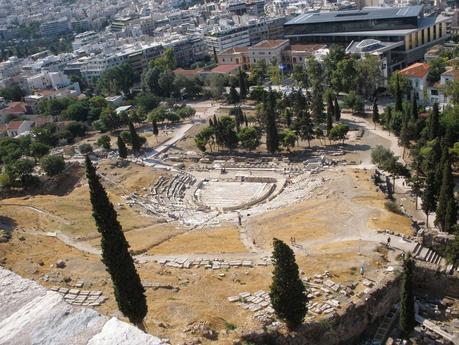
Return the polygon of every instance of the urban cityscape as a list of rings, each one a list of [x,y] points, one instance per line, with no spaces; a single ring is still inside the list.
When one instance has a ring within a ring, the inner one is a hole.
[[[459,152],[459,3],[455,1],[376,0],[109,0],[0,0],[0,345],[212,345],[397,345],[459,345],[459,235],[458,212]]]

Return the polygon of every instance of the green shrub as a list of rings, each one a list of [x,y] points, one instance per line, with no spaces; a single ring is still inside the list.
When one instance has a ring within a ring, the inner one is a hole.
[[[93,150],[92,146],[89,144],[81,144],[80,146],[79,144],[79,149],[80,153],[85,154],[92,152]]]
[[[48,176],[53,176],[58,174],[62,172],[65,168],[65,162],[63,156],[53,155],[48,155],[50,156],[45,156],[41,158],[40,163],[41,168],[43,169]]]
[[[389,211],[398,214],[403,215],[403,213],[398,204],[394,201],[386,201],[384,204],[385,208]]]

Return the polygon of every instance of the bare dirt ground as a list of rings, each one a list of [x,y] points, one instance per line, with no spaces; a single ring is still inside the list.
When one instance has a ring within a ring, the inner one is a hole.
[[[409,219],[384,210],[384,197],[375,188],[370,179],[371,171],[362,169],[370,166],[370,148],[378,144],[390,146],[392,142],[368,130],[363,137],[350,140],[345,146],[348,153],[340,158],[363,163],[358,166],[342,166],[324,171],[314,178],[324,178],[324,183],[316,189],[310,198],[268,212],[252,214],[244,209],[242,228],[237,227],[234,220],[215,226],[206,225],[191,231],[175,222],[163,223],[157,218],[142,214],[127,205],[123,196],[133,192],[141,194],[168,172],[131,163],[122,169],[113,165],[114,161],[102,160],[98,167],[110,198],[118,212],[118,217],[134,254],[143,253],[151,258],[162,255],[235,255],[240,257],[262,255],[271,252],[272,237],[278,237],[288,243],[293,236],[298,244],[294,249],[301,272],[308,277],[329,271],[334,281],[342,283],[360,281],[359,268],[365,266],[365,277],[376,280],[384,275],[383,268],[394,264],[393,257],[381,248],[382,237],[376,231],[386,229],[403,234],[411,234]],[[110,281],[99,256],[83,252],[62,242],[59,238],[45,236],[46,232],[60,232],[92,248],[98,249],[100,240],[92,218],[87,185],[81,170],[79,182],[64,195],[50,194],[0,200],[0,216],[13,226],[12,239],[7,243],[0,243],[0,263],[21,275],[38,281],[45,286],[69,286],[81,280],[86,290],[102,290],[109,299],[97,309],[104,314],[120,316],[116,306]],[[261,289],[268,291],[271,279],[272,266],[221,270],[207,270],[203,268],[182,269],[162,267],[152,259],[136,265],[142,280],[178,287],[178,290],[146,288],[149,310],[146,321],[148,331],[157,336],[169,338],[174,345],[198,336],[186,331],[187,326],[193,322],[208,321],[210,327],[218,332],[218,341],[212,341],[201,337],[202,344],[232,344],[242,331],[255,328],[258,324],[252,313],[233,303],[228,302],[227,298],[245,291],[254,292]],[[192,136],[203,126],[196,124],[176,146],[177,150],[196,150]],[[215,112],[215,104],[200,103],[196,106],[201,117],[205,120]],[[58,269],[54,265],[59,258],[66,261],[66,268]],[[347,119],[354,126],[361,126],[356,119]],[[245,242],[240,239],[242,231],[247,235]],[[313,145],[323,145],[318,140]],[[308,143],[301,143],[301,150]],[[407,205],[410,200],[405,196]]]

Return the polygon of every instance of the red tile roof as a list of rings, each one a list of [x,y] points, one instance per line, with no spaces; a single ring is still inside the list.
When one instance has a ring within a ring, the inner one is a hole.
[[[253,46],[253,48],[276,48],[284,44],[290,42],[287,40],[266,40],[262,41]]]
[[[430,67],[427,63],[415,63],[405,68],[400,71],[400,75],[407,77],[410,77],[423,78],[428,74]]]
[[[174,70],[174,73],[190,78],[196,77],[195,76],[199,73],[203,71],[203,69],[202,68],[198,68],[190,70],[187,70],[182,68],[178,68]]]
[[[22,120],[17,120],[19,121],[10,121],[7,125],[8,129],[11,130],[15,130],[19,129],[19,128],[23,122]]]
[[[320,49],[328,47],[326,45],[322,44],[299,44],[297,45],[292,45],[286,50],[290,50],[293,52],[301,52],[312,53]]]
[[[227,74],[232,72],[242,66],[241,64],[226,64],[224,65],[219,65],[210,70],[211,73],[222,73]]]
[[[26,107],[24,103],[22,102],[11,102],[6,108],[1,111],[4,113],[21,114],[25,114],[26,112]]]

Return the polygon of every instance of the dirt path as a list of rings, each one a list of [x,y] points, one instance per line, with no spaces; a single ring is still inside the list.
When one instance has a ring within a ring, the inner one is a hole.
[[[71,223],[70,221],[60,216],[57,216],[44,209],[39,208],[34,206],[14,203],[0,203],[0,207],[2,206],[13,207],[17,207],[26,208],[33,211],[55,219],[62,223],[67,224],[65,225],[70,225]]]

